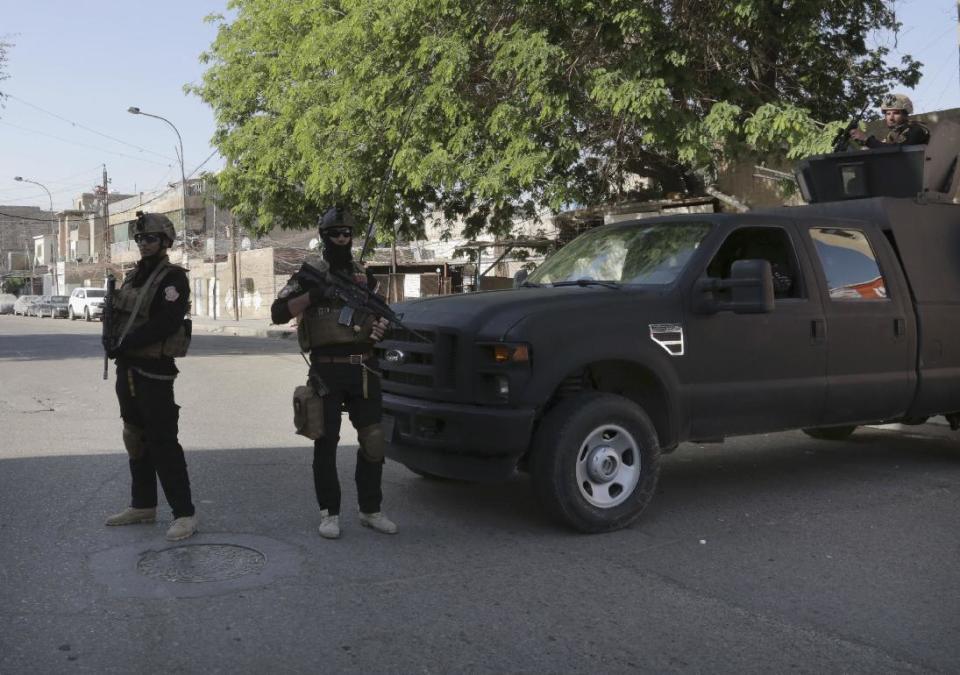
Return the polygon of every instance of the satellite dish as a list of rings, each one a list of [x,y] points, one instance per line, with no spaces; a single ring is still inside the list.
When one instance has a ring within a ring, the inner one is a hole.
[[[241,241],[241,249],[246,251],[251,249],[251,241],[249,237],[244,236]]]
[[[308,249],[311,250],[317,250],[319,247],[320,242],[319,238],[314,238],[309,241],[308,245]]]

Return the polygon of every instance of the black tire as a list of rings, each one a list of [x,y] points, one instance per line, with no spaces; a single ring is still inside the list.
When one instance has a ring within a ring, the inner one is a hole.
[[[802,431],[810,437],[820,440],[825,440],[838,441],[847,439],[857,428],[856,424],[855,425],[844,426],[817,428],[804,428]]]
[[[68,316],[69,320],[73,321],[77,318],[72,307],[68,307]]]
[[[84,307],[84,320],[88,322],[92,321],[91,320],[90,312],[88,307]]]
[[[531,460],[531,473],[535,491],[540,502],[551,516],[583,533],[598,533],[622,529],[637,520],[653,497],[659,475],[660,447],[655,428],[642,408],[626,398],[614,394],[587,392],[563,401],[546,415],[535,436]],[[591,475],[591,467],[599,472]]]

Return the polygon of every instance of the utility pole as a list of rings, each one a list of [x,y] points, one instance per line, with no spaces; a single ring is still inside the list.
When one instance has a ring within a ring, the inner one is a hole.
[[[232,234],[232,241],[231,245],[233,253],[233,263],[232,267],[233,277],[233,284],[234,290],[233,297],[235,320],[239,322],[239,276],[238,272],[239,266],[239,248],[238,239],[240,230],[238,222],[234,219],[231,224]]]
[[[217,320],[218,291],[217,276],[217,203],[214,199],[213,208],[213,295],[213,319]]]
[[[111,259],[111,236],[109,223],[108,200],[108,174],[104,163],[102,173],[102,207],[103,229],[103,260],[108,263]]]

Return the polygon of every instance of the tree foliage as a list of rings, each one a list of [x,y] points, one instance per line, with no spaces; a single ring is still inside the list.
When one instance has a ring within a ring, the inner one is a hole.
[[[869,45],[874,34],[899,28],[890,0],[352,0],[231,0],[232,20],[214,17],[220,24],[217,38],[202,59],[209,65],[201,84],[191,89],[212,106],[218,123],[214,141],[229,163],[218,179],[225,201],[244,222],[264,228],[307,226],[331,203],[348,203],[369,217],[383,195],[376,221],[415,231],[429,210],[466,218],[468,236],[484,229],[505,233],[512,218],[544,205],[556,210],[572,204],[594,204],[640,194],[636,177],[648,177],[654,193],[697,189],[698,177],[745,148],[794,156],[825,150],[836,130],[855,111],[865,109],[896,83],[915,85],[921,64],[907,57],[899,67],[885,66],[886,47]]]

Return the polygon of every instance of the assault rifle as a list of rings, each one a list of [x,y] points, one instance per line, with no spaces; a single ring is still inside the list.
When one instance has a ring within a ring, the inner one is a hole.
[[[107,275],[106,291],[106,295],[104,299],[102,318],[102,344],[105,352],[104,356],[103,379],[108,380],[109,353],[113,347],[113,323],[114,319],[113,312],[113,297],[116,286],[116,278],[111,274]]]
[[[302,279],[318,285],[327,290],[331,297],[336,297],[354,312],[359,312],[363,315],[371,315],[387,319],[389,323],[404,329],[425,342],[430,342],[429,338],[403,324],[401,315],[396,314],[383,299],[371,290],[354,282],[350,277],[342,273],[329,270],[325,272],[315,267],[308,262],[303,265],[296,275]]]
[[[858,128],[861,118],[859,115],[850,121],[846,128],[838,133],[833,142],[833,152],[844,152],[848,150],[851,138],[850,137],[850,132],[854,129]]]

